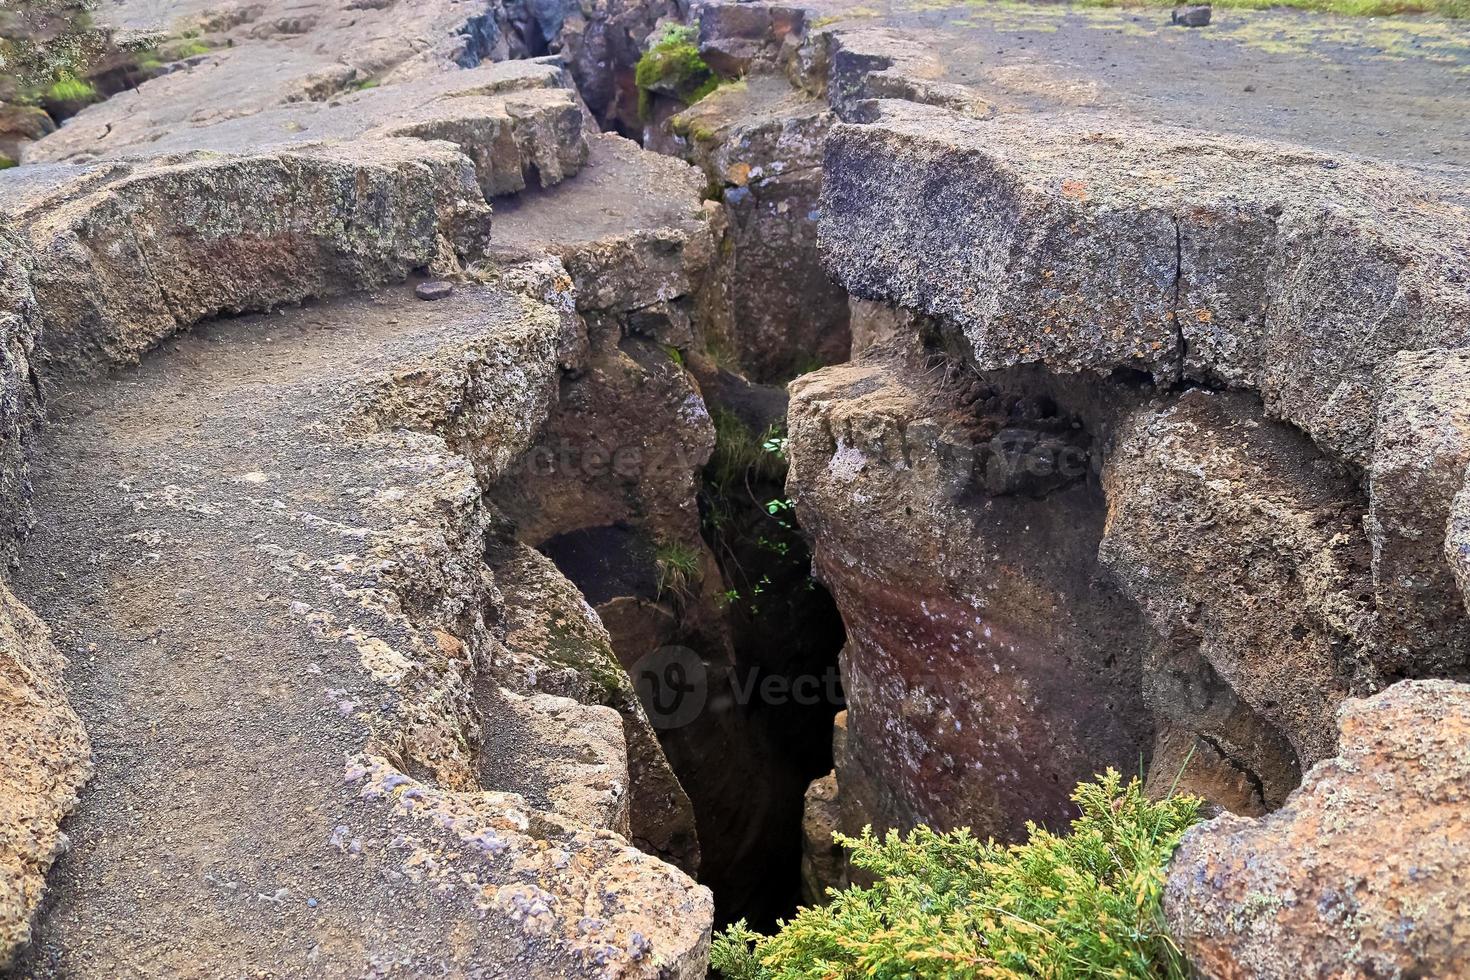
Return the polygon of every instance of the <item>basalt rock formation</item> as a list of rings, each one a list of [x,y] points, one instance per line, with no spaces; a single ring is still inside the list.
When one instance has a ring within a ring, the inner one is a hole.
[[[6,761],[0,785],[0,959],[22,977],[209,974],[702,977],[716,919],[772,920],[850,876],[833,831],[963,825],[1005,841],[1070,818],[1072,785],[1109,766],[1206,798],[1211,818],[1190,831],[1170,866],[1165,910],[1175,939],[1203,977],[1450,976],[1467,971],[1465,806],[1470,666],[1470,172],[1407,141],[1399,160],[1352,155],[1183,92],[1168,122],[1128,109],[1124,82],[985,55],[997,37],[971,5],[723,2],[169,4],[126,0],[103,23],[197,40],[199,51],[19,145],[24,165],[0,173],[0,658]],[[697,52],[725,83],[696,105],[641,108],[634,67],[661,25],[697,23]],[[1392,93],[1367,92],[1379,115],[1342,124],[1378,149]],[[840,665],[841,688],[802,704],[791,693]]]

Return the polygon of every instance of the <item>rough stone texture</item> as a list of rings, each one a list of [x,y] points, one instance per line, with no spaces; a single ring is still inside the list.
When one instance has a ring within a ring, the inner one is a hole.
[[[223,119],[168,121],[153,128],[112,129],[80,143],[89,157],[140,159],[199,150],[255,154],[272,148],[331,140],[366,140],[408,136],[453,142],[475,163],[477,178],[486,197],[518,192],[529,185],[549,186],[575,173],[586,160],[583,108],[563,69],[553,58],[533,61],[486,65],[345,94],[323,102],[299,102]],[[74,144],[42,145],[37,150],[51,150],[50,159],[76,155]]]
[[[847,27],[813,31],[788,63],[788,72],[804,87],[824,95],[838,116],[845,120],[865,119],[872,109],[873,100],[899,99],[911,103],[940,106],[971,117],[985,117],[992,108],[975,89],[946,80],[946,66],[922,37],[910,32],[870,27]]]
[[[1379,661],[1390,674],[1421,676],[1461,674],[1470,669],[1470,624],[1447,557],[1445,533],[1454,497],[1464,483],[1470,459],[1470,352],[1431,350],[1398,354],[1381,370],[1375,444],[1368,477],[1370,507],[1366,523],[1373,550],[1373,574],[1383,648]]]
[[[584,594],[605,626],[617,658],[646,687],[645,668],[665,652],[679,650],[708,685],[698,693],[706,707],[682,726],[656,715],[665,750],[694,809],[701,837],[700,874],[731,908],[749,908],[769,886],[770,871],[761,864],[775,834],[796,829],[779,825],[782,750],[735,699],[731,634],[720,597],[728,586],[699,530],[700,471],[714,447],[714,431],[699,384],[684,355],[705,346],[696,299],[715,271],[712,208],[702,202],[699,172],[677,160],[651,153],[614,134],[594,136],[589,166],[575,178],[543,192],[517,197],[497,213],[495,255],[505,261],[525,262],[550,253],[564,265],[575,288],[577,338],[570,346],[557,402],[537,444],[491,491],[496,502],[517,524],[520,538],[541,548]],[[691,556],[697,570],[692,581],[679,590],[658,588],[658,552],[674,547]],[[721,766],[708,765],[716,751],[726,759]]]
[[[30,429],[40,411],[40,383],[33,365],[36,338],[40,330],[41,318],[29,276],[31,257],[27,244],[0,223],[0,554],[8,560],[13,554],[15,543],[29,524],[27,460],[26,448]]]
[[[882,345],[889,346],[896,344],[902,347],[909,346],[918,335],[920,318],[911,312],[881,303],[854,298],[849,298],[851,341],[851,357],[856,360],[871,348]]]
[[[1466,605],[1470,609],[1470,474],[1467,474],[1467,483],[1454,498],[1447,527],[1444,547],[1446,560],[1450,565]]]
[[[116,23],[129,23],[132,30],[193,31],[211,50],[171,66],[173,70],[82,111],[54,134],[27,148],[26,162],[60,159],[80,153],[97,153],[179,129],[252,114],[286,103],[320,101],[361,86],[405,79],[478,63],[489,52],[483,32],[475,30],[486,18],[485,8],[452,0],[418,0],[364,6],[327,0],[272,0],[193,12],[176,4],[150,11],[149,4],[128,0],[118,9],[104,11]]]
[[[640,848],[694,874],[700,866],[700,849],[692,804],[673,771],[626,672],[620,668],[608,631],[581,593],[556,568],[548,558],[528,546],[516,544],[493,556],[492,564],[505,599],[503,650],[491,670],[498,683],[510,689],[547,691],[588,704],[604,704],[615,709],[622,718],[628,756],[630,837]]]
[[[842,827],[836,771],[810,783],[804,798],[801,905],[808,906],[824,904],[828,899],[827,890],[843,887],[845,875],[845,850],[832,838]]]
[[[558,406],[537,448],[510,477],[506,505],[527,541],[539,544],[556,534],[594,526],[635,524],[653,541],[682,541],[702,550],[695,499],[699,473],[713,446],[713,429],[697,387],[677,356],[677,349],[691,347],[691,297],[711,266],[714,247],[695,172],[681,162],[653,154],[616,135],[594,136],[590,167],[578,178],[543,193],[524,195],[502,210],[497,225],[497,251],[503,256],[519,258],[528,253],[555,255],[566,268],[575,290],[583,354],[571,375],[562,380]]]
[[[1142,624],[1095,560],[1104,507],[1087,459],[1091,446],[1084,419],[1091,411],[1079,386],[1042,395],[1015,377],[945,388],[941,374],[886,356],[807,374],[791,385],[788,493],[795,499],[801,525],[813,537],[815,570],[837,600],[849,638],[840,660],[848,704],[847,749],[837,760],[845,829],[852,833],[868,821],[878,827],[971,826],[977,834],[1017,839],[1029,818],[1062,827],[1073,812],[1067,798],[1076,782],[1109,765],[1134,768],[1151,735],[1141,699]]]
[[[694,8],[699,22],[699,53],[715,72],[729,79],[777,72],[793,57],[807,30],[806,12],[798,7],[746,2],[701,2]]]
[[[815,217],[820,198],[822,146],[832,117],[825,104],[795,92],[783,78],[757,75],[739,84],[724,87],[670,120],[681,154],[700,167],[727,210],[728,229],[722,251],[733,283],[733,336],[729,338],[740,366],[756,381],[784,380],[812,367],[846,360],[850,346],[846,292],[828,279],[817,252]]]
[[[701,202],[698,172],[683,162],[646,152],[631,141],[610,133],[591,137],[588,171],[581,179],[504,202],[498,207],[495,240],[497,258],[513,260],[528,253],[553,255],[560,259],[574,282],[579,311],[643,315],[652,330],[655,322],[680,319],[669,307],[673,300],[692,295],[713,259],[708,213]],[[688,345],[687,321],[680,331],[673,322],[660,324],[660,339],[675,346]]]
[[[1372,371],[1399,350],[1470,343],[1470,218],[1447,181],[1355,158],[1085,115],[976,118],[923,105],[883,102],[872,125],[839,125],[827,143],[821,243],[831,272],[853,293],[945,317],[969,344],[972,363],[982,370],[1040,361],[1060,371],[1133,369],[1167,383],[1185,378],[1260,391],[1271,414],[1302,427],[1325,451],[1364,464],[1372,447]]]
[[[447,146],[415,140],[382,140],[351,145],[328,144],[253,156],[188,156],[143,164],[26,167],[0,173],[4,218],[28,240],[33,255],[31,282],[42,312],[44,358],[54,370],[131,363],[160,340],[206,316],[256,309],[363,288],[432,265],[453,267],[457,257],[482,251],[490,217],[467,158]]]
[[[0,969],[6,965],[12,951],[28,941],[33,913],[40,904],[46,872],[67,844],[59,828],[60,820],[75,806],[76,794],[90,774],[91,758],[86,732],[67,699],[62,676],[66,660],[52,642],[48,629],[4,587],[0,584],[0,744],[5,745],[5,765],[0,771]]]
[[[1144,610],[1157,639],[1150,673],[1156,697],[1171,701],[1161,669],[1182,665],[1184,676],[1200,673],[1194,654],[1257,715],[1288,740],[1303,769],[1334,753],[1336,705],[1350,692],[1371,687],[1377,677],[1369,645],[1373,623],[1368,544],[1361,527],[1364,504],[1353,482],[1294,429],[1265,419],[1249,396],[1190,392],[1159,412],[1147,407],[1122,423],[1101,478],[1109,512],[1099,554],[1127,594]],[[1253,746],[1199,724],[1214,719],[1186,698],[1172,706],[1173,719],[1212,736],[1248,770],[1267,780],[1283,778]],[[1208,685],[1184,683],[1174,692],[1183,697]],[[1237,712],[1227,703],[1218,705],[1227,725]]]
[[[1470,686],[1444,681],[1404,681],[1369,699],[1345,701],[1339,712],[1340,754],[1316,766],[1282,809],[1257,821],[1226,815],[1190,830],[1172,860],[1164,908],[1171,931],[1202,976],[1213,978],[1387,977],[1452,977],[1470,973],[1470,881],[1465,814],[1470,791]]]
[[[579,0],[545,5],[552,11],[551,20],[557,23],[559,37],[556,43],[589,107],[603,124],[631,134],[642,130],[634,68],[660,24],[685,22],[691,4],[686,0]]]
[[[551,404],[562,321],[553,308],[509,293],[469,287],[436,304],[421,304],[406,285],[389,294],[219,322],[174,341],[120,381],[70,390],[37,462],[38,523],[17,586],[85,661],[74,697],[98,751],[97,774],[73,820],[77,846],[54,873],[55,901],[24,964],[28,975],[112,976],[144,963],[149,971],[356,975],[396,964],[417,971],[499,970],[518,975],[702,976],[711,910],[708,892],[616,835],[630,820],[623,726],[602,699],[564,701],[568,692],[494,688],[505,596],[482,556],[494,516],[484,507],[480,483],[526,451]],[[604,672],[617,670],[595,646],[583,657]],[[138,864],[165,872],[140,878]]]

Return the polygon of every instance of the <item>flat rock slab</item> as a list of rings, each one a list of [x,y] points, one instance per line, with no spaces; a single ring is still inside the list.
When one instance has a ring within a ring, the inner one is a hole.
[[[169,67],[173,70],[120,95],[85,109],[54,134],[26,149],[26,162],[55,160],[83,153],[104,154],[124,145],[148,141],[176,130],[253,114],[285,103],[319,101],[366,86],[440,72],[457,64],[477,65],[474,25],[484,17],[484,10],[458,0],[420,0],[362,7],[321,0],[268,0],[263,3],[203,11],[188,3],[164,11],[155,4],[126,4],[112,14],[134,29],[146,23],[162,33],[190,30],[212,49]]]
[[[553,392],[559,319],[542,304],[482,287],[425,305],[406,286],[389,293],[206,325],[171,343],[136,370],[58,395],[33,473],[39,522],[16,587],[56,630],[73,663],[73,702],[92,735],[98,770],[70,824],[77,845],[54,870],[49,911],[21,969],[28,976],[186,975],[356,976],[397,971],[515,977],[702,972],[709,893],[612,833],[626,824],[626,757],[616,713],[559,697],[505,695],[482,736],[468,688],[489,645],[484,615],[495,594],[482,554],[487,518],[472,467],[500,468],[525,447]]]
[[[609,132],[591,136],[587,168],[576,178],[544,190],[522,194],[497,205],[493,252],[508,258],[547,253],[562,260],[575,285],[579,307],[584,311],[625,312],[665,307],[669,301],[692,294],[699,274],[714,260],[708,217],[702,199],[703,183],[697,170],[680,160],[643,150],[638,144]]]
[[[1331,151],[1361,153],[1386,159],[1470,165],[1470,138],[1462,121],[1470,115],[1470,91],[1462,80],[1470,60],[1470,40],[1462,21],[1420,17],[1345,17],[1290,10],[1215,9],[1208,29],[1186,31],[1170,24],[1170,8],[1100,8],[1050,3],[962,3],[951,0],[803,0],[808,25],[835,33],[895,29],[917,37],[942,71],[936,80],[969,86],[999,114],[1025,114],[1071,107],[1125,114],[1140,123],[1183,125],[1246,137],[1287,140]]]

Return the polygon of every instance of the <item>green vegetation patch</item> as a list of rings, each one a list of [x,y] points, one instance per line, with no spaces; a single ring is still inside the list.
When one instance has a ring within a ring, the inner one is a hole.
[[[640,113],[647,117],[653,92],[668,95],[688,104],[696,103],[719,87],[720,79],[699,54],[695,29],[689,26],[676,25],[667,27],[642,56],[635,68],[635,79],[640,95]]]
[[[660,544],[655,553],[656,591],[658,599],[668,594],[682,600],[691,597],[693,587],[701,578],[701,553],[692,547],[677,541],[671,541]]]
[[[705,471],[717,488],[726,493],[738,488],[751,486],[762,481],[784,481],[787,464],[782,456],[766,445],[783,434],[774,426],[764,433],[757,434],[734,412],[721,406],[715,406],[710,410],[716,436],[715,447]]]
[[[1082,812],[1064,836],[1028,823],[1028,842],[1010,846],[976,840],[966,829],[940,834],[922,826],[904,837],[893,831],[880,840],[867,829],[860,838],[836,838],[852,851],[851,862],[873,877],[875,885],[834,891],[829,906],[802,909],[773,936],[758,935],[739,922],[714,938],[711,962],[729,980],[956,978],[1187,978],[1190,970],[1166,931],[1161,909],[1166,865],[1185,830],[1199,818],[1200,799],[1186,795],[1150,802],[1137,778],[1125,783],[1111,768],[1092,783],[1079,784],[1072,798]]]
[[[44,98],[49,101],[60,102],[72,102],[91,101],[96,97],[97,93],[93,85],[68,74],[64,74],[53,82],[44,92]]]
[[[1214,6],[1260,10],[1276,8],[1291,8],[1323,13],[1369,17],[1411,14],[1426,14],[1449,18],[1470,18],[1470,0],[1212,0]],[[1109,7],[1145,6],[1172,7],[1178,5],[1174,0],[1073,0],[1080,6]]]

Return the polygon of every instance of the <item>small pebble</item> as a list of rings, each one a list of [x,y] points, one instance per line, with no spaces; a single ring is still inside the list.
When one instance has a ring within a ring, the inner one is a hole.
[[[430,301],[448,298],[455,291],[453,286],[450,282],[436,280],[420,283],[415,290],[416,295],[421,299]]]

